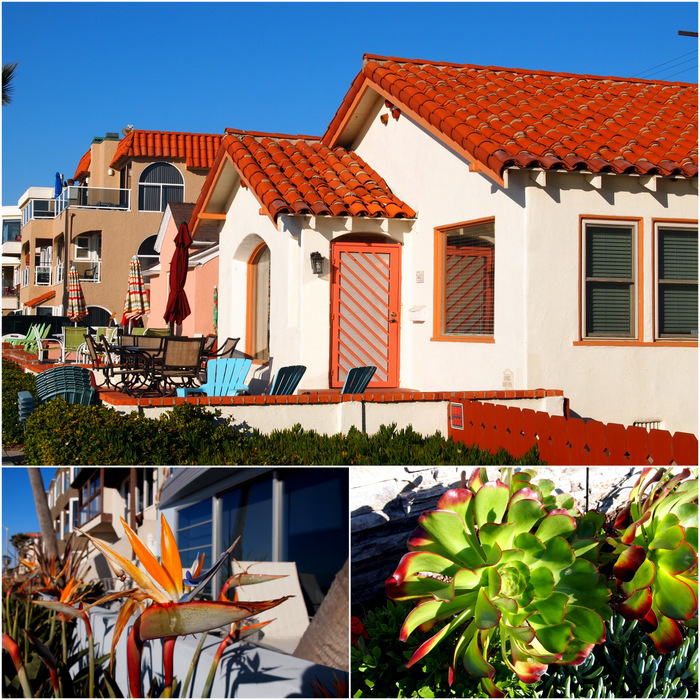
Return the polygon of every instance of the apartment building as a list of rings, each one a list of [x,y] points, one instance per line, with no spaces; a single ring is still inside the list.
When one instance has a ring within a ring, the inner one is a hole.
[[[113,131],[92,140],[89,150],[81,157],[73,178],[67,179],[57,173],[55,187],[30,187],[17,202],[21,211],[21,246],[19,303],[23,313],[29,315],[63,315],[67,306],[68,272],[73,265],[78,271],[89,314],[85,322],[90,325],[105,325],[113,318],[120,322],[128,283],[129,260],[138,254],[145,272],[159,261],[154,245],[167,202],[194,201],[199,194],[221,140],[221,135],[137,130],[126,128],[121,136]],[[162,317],[151,324],[163,326]]]

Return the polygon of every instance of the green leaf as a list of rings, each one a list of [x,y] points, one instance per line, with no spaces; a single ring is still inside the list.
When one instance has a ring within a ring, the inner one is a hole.
[[[615,563],[613,569],[613,573],[615,577],[622,581],[631,581],[639,568],[646,559],[647,555],[646,551],[642,546],[632,545],[622,552]]]
[[[573,631],[576,638],[587,644],[601,644],[605,639],[605,625],[602,617],[595,612],[587,608],[580,606],[569,605],[566,614],[566,619],[576,625]]]
[[[432,511],[424,512],[418,519],[419,525],[443,547],[448,556],[462,563],[468,568],[474,568],[485,563],[484,557],[471,544],[468,537],[465,524],[460,515],[453,511]]]
[[[598,561],[600,544],[597,540],[590,538],[583,539],[576,540],[571,544],[577,558],[583,558],[595,563]]]
[[[658,550],[654,557],[656,562],[668,573],[672,575],[685,572],[697,562],[697,557],[696,553],[688,542],[682,541],[675,550]]]
[[[465,610],[469,610],[469,617],[473,612],[473,607],[477,597],[477,593],[470,593],[457,597],[451,601],[427,601],[416,606],[408,615],[401,629],[400,636],[400,641],[405,641],[415,629],[429,621],[439,621]]]
[[[575,555],[569,543],[563,537],[555,537],[546,543],[545,551],[539,558],[531,563],[529,568],[534,569],[542,566],[546,566],[555,574],[555,580],[559,578],[561,571],[566,569],[573,565],[575,561]]]
[[[650,550],[664,549],[669,550],[674,550],[684,539],[684,533],[683,528],[679,525],[674,525],[676,526],[667,527],[659,532],[649,545]]]
[[[501,616],[501,612],[493,605],[487,596],[483,588],[478,591],[474,615],[478,629],[491,629],[496,626],[500,620]]]
[[[622,584],[621,588],[625,595],[629,597],[635,592],[651,586],[655,576],[656,568],[651,559],[645,559],[636,571],[632,579]]]
[[[514,523],[514,536],[524,532],[529,532],[546,514],[542,505],[539,501],[528,498],[524,498],[515,502],[511,501],[507,516],[508,521]]]
[[[482,678],[491,678],[495,671],[494,667],[485,660],[480,649],[478,643],[479,635],[477,632],[473,637],[463,657],[463,664],[467,671],[473,675]],[[483,490],[483,486],[479,493]]]
[[[395,600],[404,600],[433,594],[437,594],[441,591],[446,591],[452,596],[453,590],[449,581],[444,581],[440,577],[452,578],[460,567],[449,559],[440,555],[430,552],[410,552],[403,556],[396,570],[385,583],[386,592],[388,597]],[[420,577],[416,575],[420,572],[431,572],[437,574],[438,578]]]
[[[661,566],[657,571],[653,589],[654,601],[661,613],[667,617],[676,620],[689,620],[697,611],[697,600],[690,587],[668,573]]]
[[[547,479],[539,479],[536,485],[540,490],[545,498],[551,494],[554,489],[555,485],[551,480]]]
[[[475,501],[474,512],[477,525],[480,529],[486,522],[497,523],[501,522],[507,507],[510,496],[508,486],[499,480],[485,483],[476,494]]]
[[[538,567],[540,568],[533,569],[530,574],[530,583],[533,587],[537,598],[545,598],[549,596],[555,588],[554,576],[551,570],[546,567]]]
[[[576,526],[574,518],[567,514],[553,512],[547,515],[536,530],[535,535],[545,544],[550,540],[556,537],[565,537],[575,530]]]
[[[555,654],[560,654],[565,651],[569,643],[574,637],[572,630],[574,626],[573,623],[566,620],[556,625],[549,625],[543,619],[541,625],[539,620],[534,614],[528,620],[535,630],[536,636],[544,648],[548,651]]]
[[[558,592],[554,592],[546,598],[534,600],[525,610],[530,611],[539,613],[546,624],[555,625],[560,623],[565,619],[566,607],[568,596],[564,593]]]

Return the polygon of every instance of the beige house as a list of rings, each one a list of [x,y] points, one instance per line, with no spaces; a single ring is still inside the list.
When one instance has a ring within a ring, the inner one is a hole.
[[[127,559],[132,559],[132,550],[120,520],[122,517],[155,554],[160,545],[160,525],[157,507],[162,487],[170,473],[170,468],[138,467],[86,467],[80,468],[70,467],[70,486],[77,495],[75,509],[71,506],[71,528],[78,527],[85,533],[109,543],[112,548]],[[105,558],[90,544],[88,550],[88,569],[85,580],[104,579],[114,578]]]
[[[85,322],[91,325],[106,325],[111,317],[120,322],[128,283],[129,261],[134,254],[139,255],[143,269],[157,264],[158,258],[153,247],[167,203],[196,199],[221,141],[221,135],[166,132],[125,129],[124,138],[113,132],[95,139],[79,162],[74,178],[65,181],[58,175],[55,188],[29,188],[18,202],[22,215],[20,286],[20,308],[28,315],[62,315],[66,312],[68,297],[67,279],[71,265],[77,268],[90,315]],[[164,325],[161,318],[155,325]]]

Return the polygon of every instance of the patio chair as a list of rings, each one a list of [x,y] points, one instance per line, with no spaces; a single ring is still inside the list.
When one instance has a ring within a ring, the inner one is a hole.
[[[232,396],[248,390],[248,386],[245,382],[252,363],[250,358],[215,358],[207,360],[206,382],[198,387],[181,387],[177,389],[177,396],[185,397],[193,393],[203,393],[208,396]]]
[[[149,352],[142,353],[139,349],[134,350],[116,345],[111,345],[103,334],[99,340],[104,353],[104,359],[103,370],[107,381],[115,378],[120,378],[120,383],[115,385],[115,389],[131,394],[133,390],[153,381],[154,360]]]
[[[288,595],[293,596],[278,607],[255,615],[256,619],[260,622],[272,620],[269,624],[262,628],[262,641],[256,642],[259,646],[269,648],[289,654],[293,653],[309,624],[309,616],[295,562],[232,562],[232,574],[248,570],[252,573],[281,575],[285,577],[249,586],[236,587],[238,601],[270,600]]]
[[[51,344],[57,345],[60,350],[60,362],[65,362],[65,343],[58,338],[54,337],[46,337],[42,338],[38,330],[35,327],[34,331],[36,348],[39,362],[44,362],[45,358],[48,359],[48,353],[51,348]]]
[[[376,366],[368,366],[366,367],[357,367],[350,369],[347,375],[341,394],[359,394],[364,392],[368,384],[371,380],[377,368]]]
[[[201,367],[202,349],[204,342],[204,338],[166,337],[164,345],[162,363],[153,367],[153,376],[154,382],[163,394],[167,393],[169,388],[193,387]]]
[[[142,336],[133,336],[136,340],[135,344],[139,349],[143,348],[149,351],[155,361],[159,361],[162,359],[165,337],[158,335],[151,335],[145,334]]]
[[[13,346],[23,348],[25,351],[34,353],[37,351],[36,344],[36,332],[38,332],[41,338],[47,338],[50,328],[50,324],[32,324],[29,329],[26,336],[22,338],[16,338],[9,341]]]
[[[210,334],[206,336],[203,348],[203,354],[206,356],[211,356],[214,351],[213,349],[217,341],[217,335]]]
[[[215,351],[208,355],[213,358],[229,358],[233,356],[233,353],[240,339],[241,338],[227,338],[223,345]]]
[[[22,345],[27,342],[33,342],[34,337],[33,330],[35,326],[40,325],[43,333],[44,324],[31,324],[26,334],[17,333],[13,333],[5,335],[2,338],[3,343],[8,343],[14,346]]]
[[[289,395],[293,394],[306,370],[306,366],[297,365],[280,368],[270,389],[269,396]]]
[[[74,404],[91,405],[97,401],[97,395],[92,382],[92,372],[85,367],[65,366],[55,367],[40,373],[36,377],[37,400],[27,391],[18,391],[18,405],[21,423],[25,424],[27,419],[38,405],[42,405],[56,398],[63,398],[66,402]]]

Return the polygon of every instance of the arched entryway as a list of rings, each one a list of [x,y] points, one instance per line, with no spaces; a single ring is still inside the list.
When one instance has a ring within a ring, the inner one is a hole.
[[[331,244],[332,270],[331,299],[331,352],[330,365],[331,387],[341,387],[351,367],[373,365],[378,368],[369,387],[395,387],[399,386],[400,327],[401,245],[388,240],[352,240],[342,239]]]
[[[270,251],[265,243],[260,243],[253,251],[248,261],[247,280],[246,346],[246,353],[254,359],[265,361],[269,359],[270,332]]]

